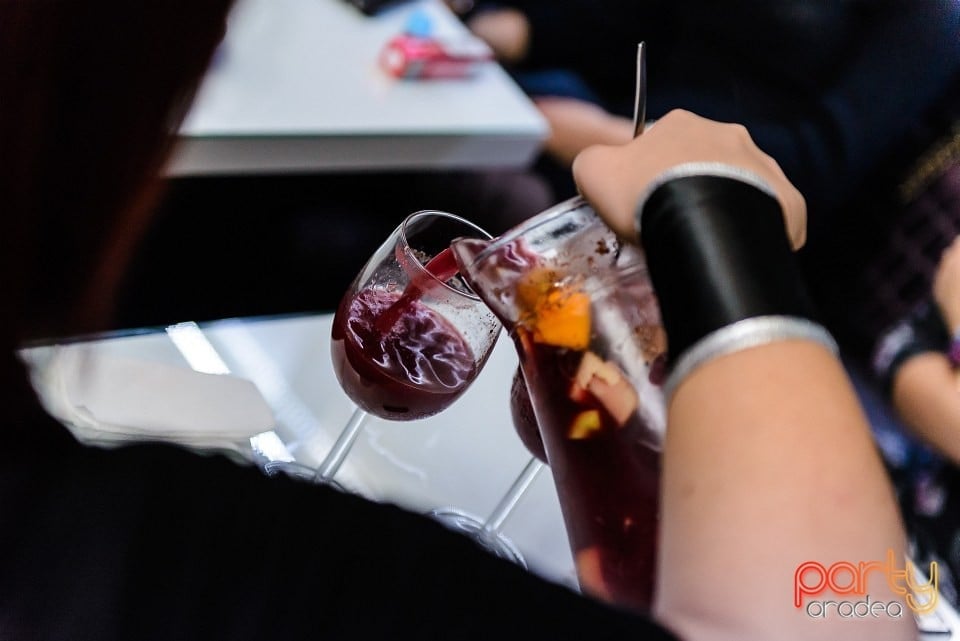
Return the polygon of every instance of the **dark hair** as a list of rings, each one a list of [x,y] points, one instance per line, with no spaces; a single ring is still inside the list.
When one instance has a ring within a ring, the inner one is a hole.
[[[223,32],[230,0],[0,0],[0,231],[0,349],[10,349],[26,336],[96,330],[109,310],[113,287],[120,277],[129,253],[144,228],[158,183],[157,177],[175,132]]]

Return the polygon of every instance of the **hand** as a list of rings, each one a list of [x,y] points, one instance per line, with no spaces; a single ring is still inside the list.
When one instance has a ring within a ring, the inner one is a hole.
[[[940,261],[933,285],[933,295],[951,334],[960,329],[960,235],[942,253]]]
[[[526,56],[529,44],[530,32],[530,25],[524,13],[514,9],[497,9],[482,11],[468,21],[467,26],[475,35],[486,42],[493,51],[496,58],[502,62],[512,64],[519,62]]]
[[[675,110],[661,118],[641,136],[621,146],[591,146],[578,155],[573,164],[574,177],[581,192],[613,230],[626,239],[635,240],[634,217],[640,196],[652,180],[671,167],[688,162],[720,162],[745,169],[757,175],[771,187],[781,205],[790,242],[794,249],[802,247],[806,238],[806,206],[804,198],[788,180],[775,161],[755,146],[746,129],[741,125],[715,122],[682,110]]]

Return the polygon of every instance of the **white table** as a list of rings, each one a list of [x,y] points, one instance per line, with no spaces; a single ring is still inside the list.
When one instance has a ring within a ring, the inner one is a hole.
[[[509,387],[517,361],[513,346],[502,336],[480,376],[460,400],[435,417],[408,423],[387,422],[371,417],[335,479],[350,489],[373,500],[392,502],[418,512],[451,505],[484,518],[489,514],[531,457],[514,432],[509,411]],[[253,381],[274,412],[276,433],[296,461],[315,467],[323,458],[354,408],[334,377],[330,352],[331,315],[271,319],[227,320],[185,328],[202,333],[198,342],[190,333],[177,346],[171,336],[182,330],[160,330],[60,346],[37,347],[24,352],[36,375],[58,365],[52,358],[57,349],[88,349],[89,367],[83,375],[93,375],[99,357],[133,359],[191,370],[191,361],[203,371],[204,349],[211,347],[232,375]],[[575,575],[557,498],[549,471],[545,469],[534,482],[502,529],[524,555],[532,571],[554,581],[575,587]],[[38,381],[39,393],[50,402],[57,389]],[[72,417],[61,413],[58,417],[69,425]]]
[[[392,79],[380,69],[376,60],[384,44],[401,30],[412,10],[422,10],[431,17],[439,35],[466,36],[466,29],[439,0],[420,0],[400,5],[374,17],[367,17],[343,0],[240,0],[230,15],[226,38],[181,130],[181,141],[167,172],[173,176],[311,171],[514,167],[529,163],[547,133],[547,125],[531,102],[496,63],[487,63],[470,79],[410,81]]]

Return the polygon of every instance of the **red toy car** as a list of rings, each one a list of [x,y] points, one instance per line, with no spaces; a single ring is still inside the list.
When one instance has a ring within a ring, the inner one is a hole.
[[[381,53],[380,63],[387,73],[398,78],[463,78],[471,75],[481,63],[492,60],[491,50],[483,43],[475,40],[466,40],[462,42],[443,42],[433,38],[418,37],[405,33],[392,38],[386,45]]]

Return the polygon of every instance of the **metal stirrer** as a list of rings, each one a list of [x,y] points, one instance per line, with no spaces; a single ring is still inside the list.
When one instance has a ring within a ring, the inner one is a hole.
[[[637,49],[636,72],[635,102],[633,126],[634,137],[641,135],[645,127],[646,101],[647,89],[645,43],[640,41]]]

